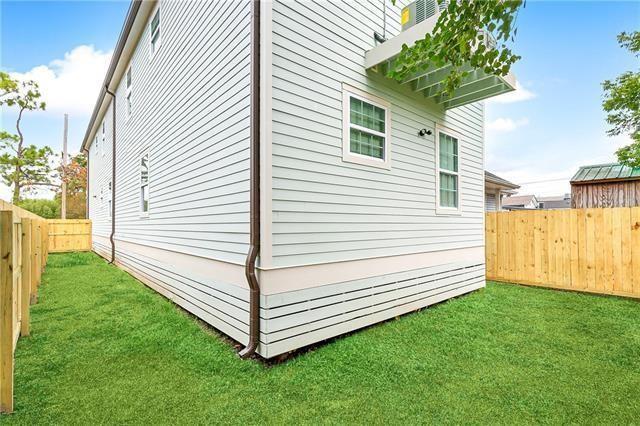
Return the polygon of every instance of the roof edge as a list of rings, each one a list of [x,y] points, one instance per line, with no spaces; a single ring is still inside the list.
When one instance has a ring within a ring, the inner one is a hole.
[[[123,28],[122,28],[108,68],[107,73],[103,82],[89,122],[85,133],[81,147],[81,151],[86,151],[88,147],[89,137],[90,136],[96,120],[98,116],[106,94],[106,88],[111,84],[114,74],[122,55],[124,48],[129,37],[143,0],[132,0],[129,7]]]

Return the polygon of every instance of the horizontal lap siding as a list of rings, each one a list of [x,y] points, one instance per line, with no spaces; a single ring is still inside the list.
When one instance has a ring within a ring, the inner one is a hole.
[[[400,315],[484,287],[485,283],[485,269],[483,263],[451,263],[394,274],[389,274],[353,281],[266,296],[261,308],[263,356],[270,357]]]
[[[363,67],[365,51],[374,46],[373,31],[382,32],[382,12],[380,2],[362,1],[353,2],[275,1],[273,8],[273,160],[273,266],[327,262],[483,245],[483,105],[475,104],[445,112],[408,88],[367,73]],[[342,162],[342,82],[381,97],[391,103],[392,144],[391,149],[391,171]],[[437,216],[435,212],[435,134],[421,139],[416,133],[423,127],[433,128],[436,123],[445,125],[460,134],[462,216],[451,217]],[[397,35],[400,8],[388,5],[388,36]]]
[[[248,249],[249,195],[249,136],[250,6],[248,2],[196,2],[162,1],[161,6],[161,46],[153,58],[149,56],[149,25],[145,28],[132,57],[133,114],[127,122],[125,107],[125,78],[117,89],[117,132],[116,239],[236,263],[243,263]],[[150,152],[150,212],[147,218],[140,215],[139,160],[144,151]],[[110,155],[91,160],[92,194],[109,178],[103,176],[110,173]],[[109,236],[110,220],[97,200],[92,199],[92,217],[96,236]]]

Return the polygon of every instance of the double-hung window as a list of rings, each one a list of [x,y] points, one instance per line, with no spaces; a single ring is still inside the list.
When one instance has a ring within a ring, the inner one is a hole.
[[[437,159],[438,207],[441,213],[458,213],[460,210],[460,198],[459,151],[459,139],[452,135],[439,130],[437,144]]]
[[[356,163],[389,169],[390,165],[390,106],[386,101],[354,88],[343,85],[343,160]]]
[[[160,8],[158,7],[151,21],[150,26],[150,57],[153,57],[159,48],[161,44],[160,25]]]
[[[143,215],[147,215],[149,211],[149,155],[150,154],[146,153],[142,155],[140,162],[140,210]]]
[[[108,184],[108,192],[107,196],[108,202],[108,216],[111,217],[112,217],[112,184],[110,181]]]
[[[104,156],[105,152],[104,150],[104,146],[106,142],[106,130],[105,121],[102,122],[101,141],[100,145],[101,151],[101,155]]]
[[[126,98],[126,116],[128,120],[131,116],[132,112],[132,82],[131,67],[129,67],[129,68],[126,75],[126,92],[125,90]]]

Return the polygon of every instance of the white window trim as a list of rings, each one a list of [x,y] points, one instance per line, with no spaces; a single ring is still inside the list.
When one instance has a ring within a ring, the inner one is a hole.
[[[342,92],[343,98],[342,102],[343,118],[343,161],[390,170],[391,166],[391,104],[383,99],[343,83],[342,88]],[[354,97],[376,106],[385,110],[385,133],[379,132],[350,123],[350,97]],[[380,136],[385,138],[384,155],[384,159],[380,159],[350,152],[350,128],[353,128],[369,133]]]
[[[149,34],[149,60],[151,61],[156,55],[162,44],[162,33],[161,31],[158,38],[154,50],[153,41],[153,34],[151,31],[151,25],[153,20],[156,15],[160,10],[160,1],[151,14],[148,22]],[[160,16],[161,19],[160,24],[157,29],[160,31],[162,26],[162,16]]]
[[[460,134],[444,126],[436,124],[435,151],[435,191],[436,195],[435,200],[436,214],[441,215],[462,215],[462,197],[461,193],[462,183],[462,157],[461,153],[462,139]],[[457,185],[457,208],[447,207],[440,206],[440,165],[439,150],[440,132],[456,138],[458,143],[458,171],[454,172],[444,169],[442,171],[449,174],[458,176]]]
[[[101,136],[100,151],[102,156],[104,157],[105,153],[104,147],[106,142],[106,123],[103,119],[101,130]]]
[[[125,118],[126,116],[125,122],[128,122],[132,115],[133,115],[132,106],[131,107],[131,112],[130,110],[129,101],[129,97],[132,94],[133,78],[131,78],[131,83],[129,87],[127,87],[127,77],[131,72],[131,65],[129,65],[125,74],[125,112],[126,110]]]
[[[139,155],[137,164],[139,176],[138,192],[139,202],[139,212],[141,218],[148,218],[150,210],[151,204],[150,199],[151,201],[150,181],[151,183],[151,170],[150,155],[149,150],[145,150]],[[148,197],[148,206],[147,211],[143,211],[142,204],[143,206],[142,193],[142,177],[140,168],[141,166],[141,159],[147,155],[148,175],[147,187]]]

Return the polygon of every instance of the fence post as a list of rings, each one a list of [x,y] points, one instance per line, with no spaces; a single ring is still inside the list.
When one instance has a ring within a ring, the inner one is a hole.
[[[31,248],[31,219],[26,218],[22,218],[22,253],[21,276],[22,280],[21,305],[22,316],[21,329],[21,336],[28,336],[30,332],[30,308],[32,283],[31,276],[32,265]]]
[[[36,281],[38,288],[41,282],[42,266],[42,226],[41,221],[37,221],[35,228],[36,236],[35,240],[36,244],[35,250],[36,276]]]
[[[13,237],[13,211],[0,211],[0,334],[0,412],[13,412],[13,381],[14,317],[13,282],[13,255],[12,251]]]

